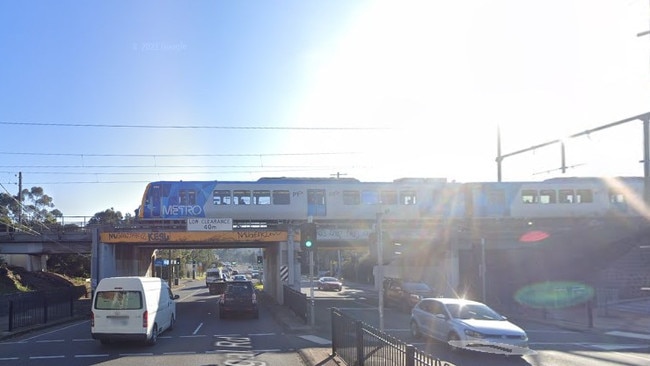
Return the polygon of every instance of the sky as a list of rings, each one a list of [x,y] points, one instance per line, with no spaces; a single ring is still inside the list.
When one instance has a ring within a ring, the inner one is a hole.
[[[256,180],[262,177],[343,177],[369,181],[389,181],[405,177],[435,177],[460,182],[497,181],[497,130],[501,136],[501,152],[505,154],[650,112],[650,35],[637,36],[650,29],[650,3],[646,0],[550,0],[362,1],[358,0],[198,1],[5,1],[0,4],[0,191],[17,194],[20,171],[23,188],[42,187],[65,216],[90,216],[110,208],[131,215],[139,204],[147,182],[161,180]],[[561,176],[643,176],[643,127],[639,120],[577,138],[565,139],[567,172],[562,174],[559,144],[504,159],[503,181],[536,181]]]

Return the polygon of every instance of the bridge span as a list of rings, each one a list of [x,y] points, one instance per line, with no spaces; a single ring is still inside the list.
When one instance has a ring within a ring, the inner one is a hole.
[[[543,267],[554,268],[571,267],[581,252],[591,261],[602,262],[613,260],[624,251],[640,236],[647,235],[650,225],[643,219],[576,218],[572,219],[536,219],[420,221],[386,221],[381,223],[384,246],[399,245],[400,255],[394,258],[389,275],[405,277],[414,276],[433,284],[442,293],[448,294],[460,288],[485,286],[483,265],[494,282],[513,281],[513,277],[522,277],[520,268],[517,273],[511,264],[516,262],[518,267],[531,269],[525,274],[530,277],[540,276],[535,270],[546,273]],[[90,253],[92,257],[92,282],[96,284],[101,278],[122,275],[153,275],[157,249],[226,248],[262,248],[264,255],[265,288],[282,303],[282,285],[300,284],[300,272],[299,225],[281,224],[272,227],[236,228],[225,231],[193,231],[181,225],[170,228],[142,225],[135,227],[85,227],[75,231],[51,231],[35,235],[18,232],[0,232],[0,255],[13,254],[29,254],[32,260],[33,269],[40,270],[45,262],[42,256],[59,253]],[[377,223],[367,222],[319,226],[317,232],[317,251],[348,250],[371,255],[377,250],[375,242]],[[279,277],[282,266],[288,266],[290,276],[284,280]],[[609,253],[609,258],[589,253]]]

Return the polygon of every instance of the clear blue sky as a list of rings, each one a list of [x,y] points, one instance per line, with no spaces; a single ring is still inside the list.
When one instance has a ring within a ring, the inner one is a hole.
[[[4,1],[0,3],[0,189],[16,193],[18,171],[23,173],[23,187],[41,186],[65,215],[91,215],[109,208],[133,213],[149,180],[254,180],[266,176],[330,176],[337,173],[367,181],[382,181],[405,177],[443,177],[459,181],[496,181],[496,125],[501,125],[505,153],[650,111],[650,36],[635,36],[650,28],[649,1],[591,0],[409,1],[287,0],[283,1],[56,1]],[[567,165],[576,165],[567,176],[642,175],[642,131],[640,121],[570,142]],[[504,180],[538,180],[559,176],[559,146],[505,160]]]

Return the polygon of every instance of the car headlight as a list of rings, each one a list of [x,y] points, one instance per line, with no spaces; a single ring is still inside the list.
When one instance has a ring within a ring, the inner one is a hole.
[[[464,332],[467,336],[474,338],[484,338],[485,336],[485,335],[479,332],[469,329],[465,329]]]

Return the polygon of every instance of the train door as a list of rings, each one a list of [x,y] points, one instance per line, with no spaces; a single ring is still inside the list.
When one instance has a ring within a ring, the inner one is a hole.
[[[326,206],[326,193],[324,189],[307,189],[307,203],[308,201],[307,214],[309,216],[314,216],[325,217],[327,213]]]
[[[161,185],[153,185],[149,196],[149,200],[150,200],[149,204],[151,208],[151,217],[161,217],[161,205],[162,189]]]

